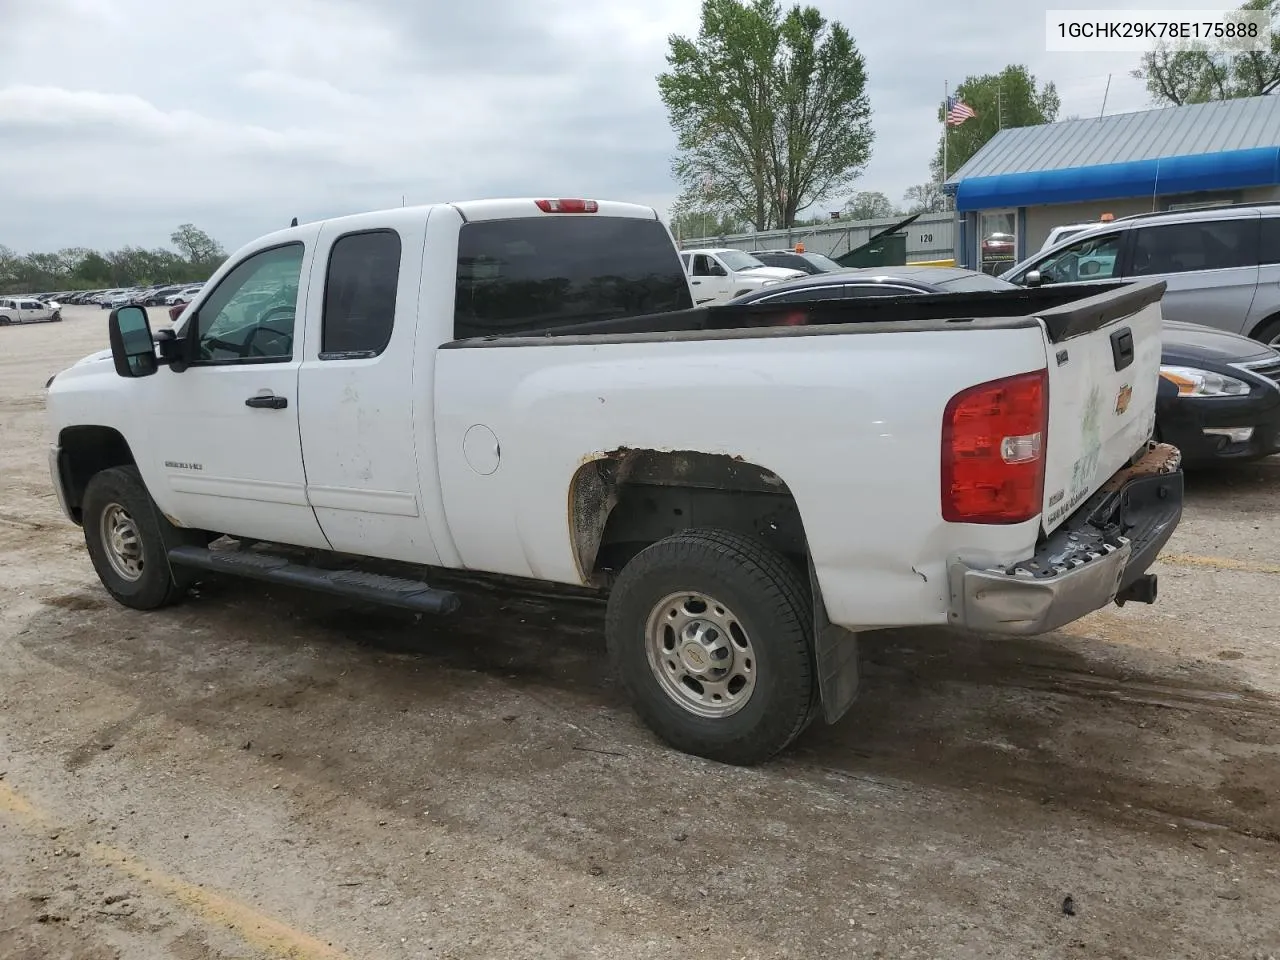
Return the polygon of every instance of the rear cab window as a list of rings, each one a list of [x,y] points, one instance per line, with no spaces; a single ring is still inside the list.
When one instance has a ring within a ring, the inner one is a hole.
[[[603,320],[690,309],[693,305],[686,275],[669,233],[659,220],[584,215],[555,215],[464,223],[460,229],[456,287],[454,334],[456,339],[495,336],[515,336]]]

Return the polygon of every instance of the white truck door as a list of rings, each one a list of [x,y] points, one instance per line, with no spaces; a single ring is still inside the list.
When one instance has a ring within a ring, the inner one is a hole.
[[[421,496],[415,449],[415,345],[418,329],[419,289],[426,223],[421,214],[388,218],[383,214],[324,226],[317,243],[308,290],[308,333],[298,387],[301,434],[308,498],[333,549],[356,554],[430,565],[441,564]],[[428,383],[417,387],[428,397],[432,389]]]
[[[196,362],[178,375],[162,369],[159,375],[139,381],[155,391],[138,399],[151,428],[147,444],[153,452],[156,473],[167,488],[162,498],[186,526],[321,549],[328,546],[306,496],[299,428],[297,386],[304,326],[294,318],[305,298],[304,243],[295,241],[251,253],[225,274],[187,322],[197,324],[198,350]]]
[[[729,298],[731,278],[725,268],[712,256],[705,254],[694,255],[691,284],[696,304],[725,301]]]

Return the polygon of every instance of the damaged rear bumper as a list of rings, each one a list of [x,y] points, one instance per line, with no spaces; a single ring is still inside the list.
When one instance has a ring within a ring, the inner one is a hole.
[[[1040,545],[1032,557],[1007,567],[979,569],[955,560],[949,566],[950,624],[977,631],[1025,635],[1048,632],[1080,618],[1112,602],[1123,603],[1128,599],[1155,601],[1155,580],[1145,574],[1169,539],[1182,516],[1183,482],[1180,451],[1167,444],[1151,444],[1140,460],[1119,472]]]

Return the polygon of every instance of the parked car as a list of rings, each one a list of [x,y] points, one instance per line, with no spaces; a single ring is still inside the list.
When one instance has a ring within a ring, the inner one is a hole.
[[[1200,325],[1165,320],[1161,334],[1162,351],[1155,428],[1156,437],[1181,449],[1184,467],[1201,466],[1217,461],[1259,458],[1280,452],[1280,352],[1243,336]],[[1011,282],[967,269],[907,266],[851,270],[837,276],[817,277],[783,284],[739,298],[734,304],[793,303],[821,300],[987,290],[995,292],[1019,290]]]
[[[832,272],[838,272],[850,269],[822,254],[782,249],[776,250],[752,251],[752,256],[768,266],[794,270],[810,275]]]
[[[31,297],[0,297],[0,325],[53,321],[58,321],[62,319],[60,306],[51,305]]]
[[[183,289],[182,285],[171,284],[158,287],[148,292],[143,305],[148,307],[165,305],[168,297],[178,293]]]
[[[167,296],[164,301],[164,305],[185,304],[190,302],[200,293],[203,288],[203,284],[187,286]]]
[[[1081,223],[1060,225],[1052,228],[1041,247],[1040,251],[1046,251],[1072,237],[1103,224],[1113,222],[1115,218],[1105,218],[1101,220]]]
[[[178,601],[203,571],[217,571],[425,612],[454,612],[461,598],[422,579],[430,568],[453,568],[595,588],[609,596],[604,632],[611,663],[643,719],[675,747],[724,762],[757,763],[784,748],[820,713],[834,723],[857,693],[857,630],[932,623],[1012,635],[1046,632],[1115,601],[1155,601],[1155,580],[1146,573],[1181,518],[1182,480],[1176,449],[1151,443],[1158,378],[1161,283],[880,299],[878,303],[692,308],[691,288],[669,232],[652,208],[582,199],[501,199],[388,210],[286,228],[244,246],[220,267],[176,327],[153,335],[145,308],[121,307],[108,320],[110,348],[53,376],[47,392],[51,479],[67,517],[82,526],[89,556],[107,592],[125,606],[148,610]],[[411,565],[404,577],[360,568],[359,558]]]
[[[982,242],[982,252],[984,260],[992,259],[1011,258],[1015,255],[1015,238],[1012,234],[996,232],[987,236]]]
[[[1165,319],[1207,325],[1233,333],[1240,333],[1274,346],[1280,344],[1280,203],[1235,205],[1124,217],[1092,228],[1019,264],[1000,276],[1022,285],[1108,281],[1131,278],[1158,279],[1167,283],[1162,306]]]
[[[725,248],[721,249],[703,249],[682,251],[679,256],[689,277],[696,304],[720,303],[765,286],[807,275],[802,271],[768,266],[752,255],[741,250]]]

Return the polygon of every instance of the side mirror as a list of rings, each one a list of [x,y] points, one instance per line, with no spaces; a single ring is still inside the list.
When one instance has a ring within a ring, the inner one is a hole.
[[[109,340],[116,372],[122,377],[133,378],[148,376],[157,372],[158,365],[155,347],[150,328],[148,315],[145,308],[130,305],[113,310],[109,318]]]
[[[1041,273],[1037,270],[1029,270],[1023,279],[1024,285],[1028,287],[1038,287],[1042,285],[1044,281]]]

